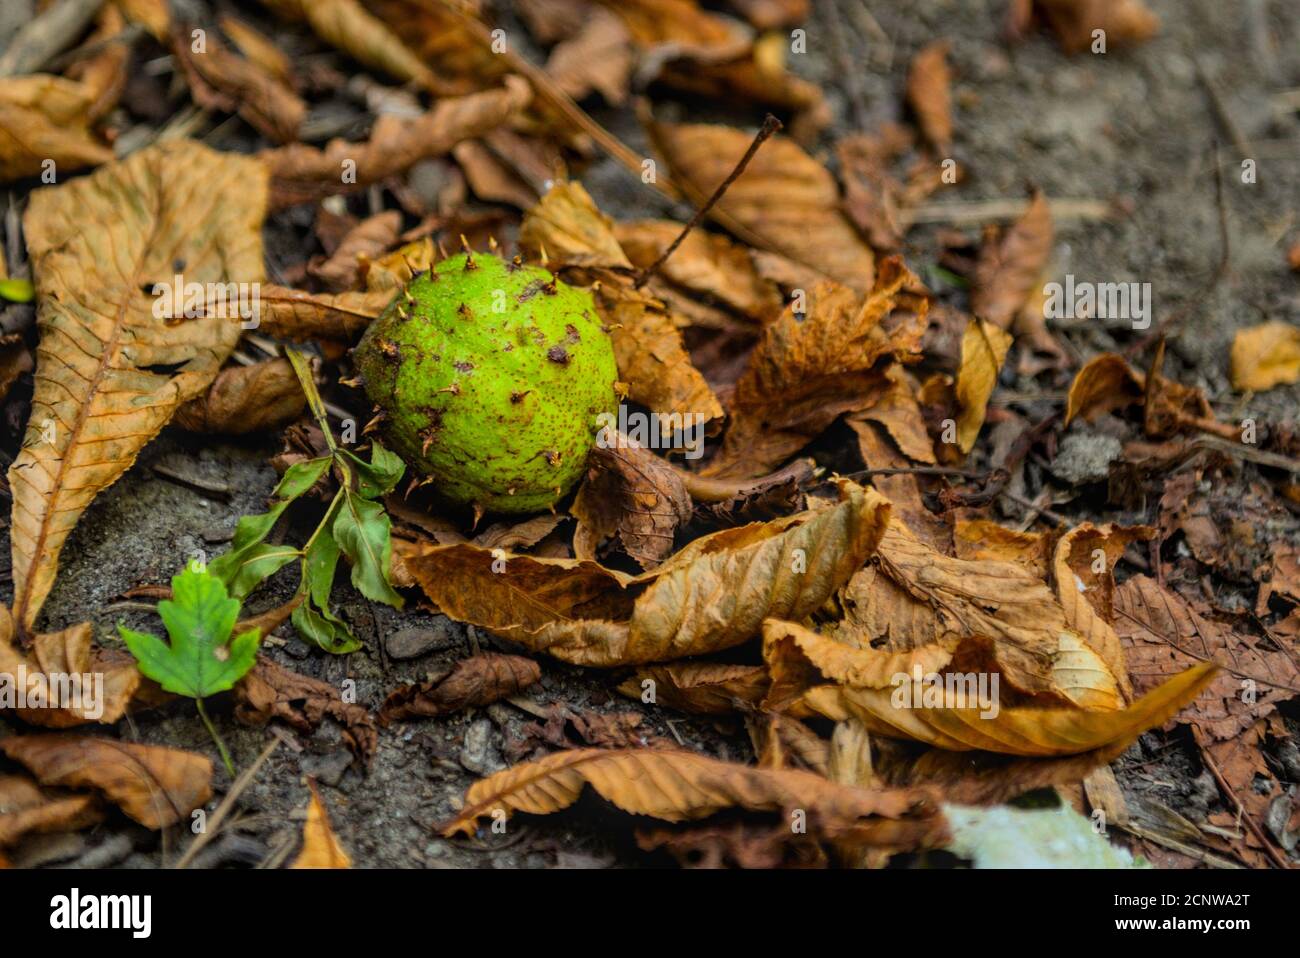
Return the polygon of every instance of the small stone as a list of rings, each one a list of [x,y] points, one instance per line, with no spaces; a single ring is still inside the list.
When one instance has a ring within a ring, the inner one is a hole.
[[[460,764],[466,769],[479,775],[486,776],[505,767],[504,763],[494,753],[491,742],[494,726],[490,719],[483,717],[474,721],[465,732],[459,756]]]
[[[402,629],[389,635],[385,641],[385,647],[389,657],[395,660],[407,660],[416,658],[432,651],[439,651],[456,646],[459,640],[451,621],[444,616],[434,620],[429,626]]]
[[[337,749],[321,755],[304,755],[300,760],[300,769],[303,774],[331,787],[337,787],[353,760],[352,754],[345,749]]]
[[[1105,481],[1108,477],[1110,463],[1122,457],[1123,444],[1112,436],[1083,433],[1070,433],[1062,440],[1056,456],[1049,468],[1055,477],[1072,485],[1082,485]]]

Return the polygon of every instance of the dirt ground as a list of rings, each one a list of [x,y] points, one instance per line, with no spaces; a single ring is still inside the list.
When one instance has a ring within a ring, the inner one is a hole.
[[[848,4],[814,0],[806,54],[790,56],[790,68],[825,87],[837,118],[821,144],[826,151],[837,135],[899,117],[907,65],[918,48],[937,37],[950,38],[955,100],[955,155],[968,177],[934,202],[1019,199],[1031,183],[1052,197],[1108,201],[1127,213],[1109,220],[1057,220],[1056,272],[1104,282],[1151,282],[1156,320],[1178,311],[1166,375],[1205,390],[1221,418],[1297,422],[1300,387],[1282,387],[1244,402],[1227,385],[1227,349],[1237,328],[1272,319],[1300,318],[1300,286],[1282,267],[1300,196],[1300,114],[1282,107],[1275,94],[1300,85],[1300,17],[1292,0],[1230,4],[1215,0],[1150,0],[1164,24],[1160,36],[1136,49],[1067,58],[1045,34],[1012,48],[1001,37],[1004,4],[998,0],[864,0],[881,36],[836,14]],[[472,840],[438,838],[430,826],[448,817],[475,778],[505,766],[507,750],[537,718],[507,703],[442,719],[400,723],[384,730],[371,768],[357,767],[330,722],[314,735],[237,725],[218,699],[216,719],[239,767],[247,767],[276,735],[283,741],[239,803],[241,820],[207,848],[199,863],[251,865],[275,861],[298,842],[310,775],[320,783],[339,838],[359,866],[494,867],[634,866],[660,862],[635,849],[628,829],[594,802],[563,815],[512,824],[509,834]],[[215,443],[170,430],[148,448],[129,474],[94,502],[65,549],[60,574],[44,613],[44,627],[59,628],[92,617],[101,643],[114,644],[116,622],[157,630],[157,619],[120,597],[134,585],[164,583],[194,552],[219,553],[241,514],[260,511],[277,477],[267,462],[275,443]],[[343,658],[310,649],[283,626],[270,652],[279,662],[331,682],[355,679],[359,703],[376,708],[388,691],[497,640],[410,605],[400,613],[340,588],[341,610],[368,648]],[[642,709],[653,732],[721,757],[750,758],[745,729],[632,703],[613,692],[619,676],[543,662],[544,678],[525,697],[604,711]],[[1128,794],[1162,804],[1195,821],[1225,806],[1191,746],[1178,734],[1148,733],[1116,766]],[[66,863],[150,867],[173,862],[189,835],[160,836],[113,821],[84,833],[36,841],[14,863]],[[602,161],[581,175],[599,205],[613,216],[685,215],[611,161]],[[124,736],[216,754],[191,704],[183,702],[127,721]],[[1080,359],[1130,344],[1135,332],[1096,321],[1069,321],[1052,329]],[[1052,390],[1011,373],[994,400],[1035,421],[1060,406],[1069,375]],[[300,212],[277,215],[267,229],[268,259],[283,268],[312,255]],[[937,224],[912,231],[905,258],[942,297],[961,304],[966,293],[935,271]],[[1229,241],[1230,270],[1209,296],[1191,301],[1217,267],[1221,256],[1214,164],[1222,170]],[[436,633],[430,652],[407,662],[380,656],[379,644],[412,627]],[[1151,511],[1118,514],[1087,498],[1053,506],[1072,520],[1150,521]],[[228,500],[206,495],[156,474],[158,463],[227,487]],[[253,613],[285,600],[297,580],[290,570],[250,600]],[[620,113],[594,113],[636,150],[649,150],[643,134]],[[834,433],[818,453],[836,465],[852,461],[847,434]],[[1229,608],[1253,602],[1253,589],[1226,581],[1217,601]],[[665,118],[715,118],[678,101],[660,105]],[[1257,164],[1257,182],[1241,183],[1241,146]],[[1204,77],[1213,85],[1234,130],[1215,114]],[[1300,521],[1266,533],[1300,540]],[[217,763],[215,805],[230,782]],[[761,116],[729,116],[731,122],[754,125]],[[837,31],[845,46],[838,54],[829,39]]]

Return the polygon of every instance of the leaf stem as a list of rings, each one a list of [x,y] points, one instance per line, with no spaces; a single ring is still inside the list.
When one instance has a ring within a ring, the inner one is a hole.
[[[233,780],[236,776],[236,771],[230,755],[224,743],[207,713],[204,707],[202,698],[195,698],[198,713],[216,745],[227,770]]]

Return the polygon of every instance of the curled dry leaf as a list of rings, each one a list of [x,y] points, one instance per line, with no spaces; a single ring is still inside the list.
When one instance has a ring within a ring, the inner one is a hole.
[[[466,795],[464,810],[440,829],[444,835],[473,834],[478,819],[499,810],[505,813],[549,814],[572,806],[587,785],[624,811],[672,822],[697,820],[730,808],[777,813],[796,808],[806,810],[809,822],[824,836],[849,835],[868,844],[908,847],[929,846],[944,832],[943,818],[922,790],[870,790],[840,785],[807,771],[762,769],[727,763],[692,752],[637,749],[621,750],[575,749],[509,768],[471,786]]]
[[[913,387],[903,369],[896,365],[889,365],[884,372],[886,385],[874,398],[871,404],[850,418],[876,422],[882,426],[901,452],[914,461],[932,465],[937,464],[932,441],[927,429],[925,419]]]
[[[1089,421],[1107,412],[1141,402],[1145,392],[1145,376],[1132,368],[1123,357],[1115,353],[1103,353],[1088,361],[1075,375],[1068,393],[1065,421],[1067,427],[1077,416]]]
[[[959,407],[956,429],[959,449],[968,454],[973,448],[983,424],[988,402],[996,386],[999,373],[1012,341],[1012,336],[999,327],[980,319],[971,319],[962,340],[961,361],[955,385],[955,392]]]
[[[951,72],[946,59],[951,44],[944,39],[930,43],[917,53],[910,66],[907,82],[907,99],[917,117],[923,134],[940,155],[946,155],[952,139],[951,92]]]
[[[348,231],[328,259],[308,265],[308,273],[332,291],[350,290],[357,287],[369,261],[385,252],[397,242],[402,223],[401,212],[390,210],[369,217]]]
[[[1033,6],[1046,21],[1068,55],[1091,49],[1096,41],[1096,31],[1102,30],[1107,45],[1124,45],[1144,42],[1158,32],[1160,21],[1141,0],[1034,0]]]
[[[502,570],[499,555],[464,544],[435,547],[405,563],[427,595],[447,616],[489,629],[524,646],[576,664],[605,667],[668,660],[729,648],[757,635],[765,618],[801,619],[818,609],[871,555],[888,520],[889,504],[875,492],[844,482],[839,504],[766,523],[725,530],[693,541],[656,570],[633,578],[586,561],[509,556]]]
[[[520,227],[520,245],[538,256],[545,266],[555,265],[631,269],[631,264],[615,236],[613,221],[600,211],[583,186],[579,182],[557,181],[537,205],[528,211]]]
[[[793,768],[806,769],[828,778],[830,752],[828,743],[801,721],[776,712],[767,712],[760,715],[746,715],[746,723],[759,767],[772,769]],[[842,784],[872,784],[851,782]]]
[[[986,240],[976,263],[971,296],[971,310],[977,318],[984,319],[1003,330],[1009,330],[1018,313],[1029,297],[1044,270],[1051,253],[1054,233],[1050,208],[1043,193],[1036,190],[1025,213],[996,240]]]
[[[14,495],[12,531],[15,616],[23,628],[31,627],[53,583],[63,542],[96,494],[119,478],[183,403],[203,393],[240,336],[239,320],[211,314],[173,321],[156,318],[149,290],[156,284],[172,284],[177,260],[184,263],[184,283],[231,285],[261,281],[263,269],[260,229],[265,212],[266,178],[262,166],[250,158],[215,152],[193,141],[175,141],[145,149],[90,176],[33,193],[24,223],[38,294],[37,384],[23,447],[7,474]],[[240,195],[241,204],[223,202],[228,195]]]
[[[311,795],[303,831],[303,842],[301,850],[291,866],[292,869],[347,869],[352,867],[351,859],[332,830],[328,814],[314,782],[308,781]]]
[[[760,30],[771,30],[779,27],[794,26],[804,21],[809,16],[811,0],[729,0],[729,4],[756,28]]]
[[[241,57],[226,48],[214,31],[207,35],[203,53],[195,53],[189,30],[177,25],[172,38],[171,50],[185,77],[194,101],[202,108],[237,114],[274,143],[295,142],[308,107],[282,80],[251,61]]]
[[[260,290],[261,309],[258,328],[263,334],[296,342],[318,339],[348,342],[358,338],[373,320],[389,305],[395,293],[392,289],[364,292],[312,293],[266,284]]]
[[[355,191],[401,172],[420,160],[445,154],[461,140],[475,138],[496,128],[529,103],[532,91],[524,80],[508,76],[503,88],[439,100],[432,110],[413,119],[385,113],[377,120],[367,141],[356,143],[333,139],[323,150],[297,143],[259,154],[271,173],[271,204],[275,208],[316,201],[325,196]]]
[[[594,559],[598,547],[607,539],[617,536],[625,551],[644,569],[654,568],[672,551],[675,533],[692,516],[692,501],[678,472],[657,455],[636,445],[621,434],[607,429],[601,434],[607,438],[593,449],[588,462],[588,473],[569,511],[579,520],[574,542],[575,555],[581,559]]]
[[[74,734],[41,734],[9,737],[0,741],[0,752],[27,768],[42,785],[88,788],[99,792],[136,822],[156,830],[188,820],[190,813],[211,799],[212,762],[206,757],[177,749]]]
[[[446,715],[473,707],[482,707],[515,694],[540,680],[541,670],[537,663],[525,657],[495,653],[483,653],[458,662],[449,670],[418,684],[401,686],[388,695],[379,712],[380,721],[385,724],[393,720]]]
[[[620,106],[627,100],[629,82],[635,59],[630,32],[619,15],[603,8],[594,8],[577,33],[556,46],[548,59],[546,70],[559,89],[575,100],[580,100],[595,90],[612,106]]]
[[[766,694],[770,683],[765,666],[738,665],[706,662],[686,662],[643,668],[618,686],[618,691],[628,697],[694,714],[722,715],[755,710]]]
[[[306,398],[288,360],[278,358],[246,366],[233,366],[220,372],[206,394],[183,405],[177,412],[175,422],[182,428],[192,432],[235,435],[279,429],[297,419],[305,409]]]
[[[1231,377],[1234,388],[1240,391],[1264,391],[1279,385],[1290,384],[1300,381],[1300,326],[1282,321],[1271,321],[1238,331],[1235,335],[1231,350]]]
[[[995,707],[986,709],[981,705],[966,707],[903,707],[893,704],[894,691],[826,685],[812,689],[804,695],[801,704],[837,722],[854,716],[879,735],[916,741],[950,751],[980,750],[1009,755],[1052,757],[1074,755],[1131,743],[1143,732],[1167,721],[1193,700],[1212,680],[1218,668],[1212,663],[1201,663],[1167,680],[1126,709],[1093,711],[1074,708]]]
[[[74,831],[101,820],[103,815],[95,795],[67,793],[43,789],[24,774],[0,775],[0,848],[10,846],[29,833],[40,834]]]
[[[682,58],[701,63],[729,61],[745,54],[750,46],[750,33],[740,24],[702,9],[696,0],[597,0],[603,5],[617,13],[623,20],[636,43],[647,50],[659,48],[660,60],[670,57]]]
[[[741,176],[731,184],[714,209],[726,215],[716,220],[745,243],[786,256],[805,268],[864,293],[874,285],[875,256],[841,211],[839,193],[833,176],[794,142],[778,135],[763,144]],[[651,132],[677,178],[694,193],[696,202],[702,202],[729,176],[750,145],[753,136],[743,131],[720,126],[659,124]]]
[[[705,471],[705,475],[738,478],[760,475],[789,458],[846,412],[864,408],[892,387],[877,364],[887,359],[909,362],[918,358],[928,301],[904,290],[915,279],[896,256],[881,262],[876,286],[864,300],[847,287],[823,281],[806,291],[806,302],[793,301],[777,320],[767,326],[735,388],[728,408],[731,418],[721,451]]]
[[[291,59],[270,38],[243,20],[227,15],[219,15],[218,22],[221,30],[249,61],[290,88],[294,87],[294,73]]]
[[[142,678],[131,659],[108,656],[92,646],[92,625],[84,623],[57,632],[36,635],[27,651],[19,647],[13,620],[8,610],[0,605],[0,686],[24,690],[25,700],[33,707],[15,708],[14,714],[29,724],[52,728],[65,728],[90,723],[113,724],[124,715]]]
[[[90,114],[93,104],[90,88],[63,78],[40,74],[6,77],[0,87],[0,182],[9,182],[42,173],[51,160],[60,171],[73,171],[113,161],[113,153],[89,129]]]
[[[295,729],[306,732],[316,729],[326,716],[342,725],[344,740],[352,752],[368,763],[378,743],[378,734],[372,714],[360,705],[343,701],[341,693],[337,687],[292,671],[260,656],[256,665],[234,688],[235,717],[247,725],[262,725],[274,718],[282,720]]]

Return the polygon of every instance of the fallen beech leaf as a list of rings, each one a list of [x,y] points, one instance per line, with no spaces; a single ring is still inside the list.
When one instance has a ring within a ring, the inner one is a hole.
[[[193,141],[175,141],[148,148],[84,178],[33,193],[24,223],[38,291],[37,385],[23,447],[7,474],[14,496],[12,533],[15,616],[23,628],[31,627],[52,585],[64,540],[95,495],[122,475],[145,445],[185,402],[206,390],[241,334],[237,319],[208,314],[171,323],[155,318],[150,286],[173,281],[177,262],[183,262],[185,283],[229,284],[261,281],[263,268],[260,230],[265,211],[266,176],[259,163],[246,157],[217,153]],[[240,204],[224,202],[229,195],[240,195]]]
[[[348,232],[328,259],[308,265],[308,274],[317,279],[329,290],[340,291],[356,288],[369,260],[384,253],[397,242],[401,228],[401,214],[394,209],[367,218]]]
[[[271,172],[271,207],[278,208],[314,201],[329,195],[356,191],[401,172],[420,160],[444,154],[461,140],[475,138],[496,128],[529,103],[532,91],[526,82],[516,77],[507,77],[504,88],[439,100],[432,110],[413,119],[384,113],[374,124],[368,140],[356,144],[336,138],[322,150],[296,143],[259,154]]]
[[[303,830],[303,841],[302,848],[290,868],[295,869],[347,869],[352,867],[352,861],[332,831],[328,813],[313,782],[309,782],[311,797]]]
[[[237,114],[274,143],[290,143],[297,139],[298,131],[307,113],[307,105],[283,81],[249,60],[244,59],[226,48],[214,31],[207,35],[203,53],[194,52],[190,32],[177,24],[172,39],[171,50],[185,77],[194,101],[202,108]]]
[[[554,47],[546,65],[546,70],[560,90],[575,100],[579,100],[596,90],[612,106],[620,106],[626,101],[629,82],[634,63],[630,32],[618,15],[602,8],[594,8],[578,33]]]
[[[1300,327],[1284,321],[1271,321],[1238,331],[1234,338],[1231,350],[1231,376],[1234,388],[1240,391],[1264,391],[1276,386],[1300,381]]]
[[[247,366],[233,366],[219,373],[206,394],[183,405],[176,414],[175,423],[187,431],[212,434],[242,435],[254,432],[276,430],[296,420],[305,409],[306,399],[289,362],[281,357]]]
[[[675,531],[691,518],[693,507],[681,476],[665,461],[651,452],[636,445],[621,434],[607,428],[602,431],[603,440],[592,451],[588,464],[588,473],[570,509],[579,522],[574,541],[574,553],[580,559],[595,559],[598,546],[609,537],[617,536],[626,552],[644,569],[655,568],[673,549]]]
[[[840,198],[833,175],[792,141],[777,135],[762,145],[742,175],[733,182],[714,208],[742,226],[746,234],[737,237],[748,243],[784,255],[815,272],[864,293],[874,285],[875,256],[840,210]],[[651,131],[674,173],[701,198],[709,196],[729,175],[751,144],[752,134],[722,126],[658,124]]]
[[[867,406],[892,388],[877,364],[883,360],[914,361],[919,355],[928,301],[903,291],[914,278],[896,256],[881,261],[875,289],[862,301],[851,289],[823,281],[806,291],[806,303],[792,302],[777,320],[767,326],[737,384],[728,407],[731,418],[721,451],[703,473],[712,476],[740,478],[762,474],[790,457],[834,422],[842,414]]]
[[[6,77],[0,88],[0,182],[8,182],[43,173],[51,160],[59,171],[72,171],[113,161],[113,152],[91,133],[87,125],[92,104],[87,89],[61,78],[13,77]],[[59,98],[51,102],[46,101],[44,92],[59,86]],[[75,111],[69,109],[75,103]]]
[[[113,724],[123,716],[142,678],[132,660],[106,657],[91,645],[93,630],[90,623],[83,623],[57,632],[36,635],[29,650],[24,651],[19,647],[12,617],[7,609],[0,605],[0,688],[7,684],[14,690],[24,686],[27,703],[43,702],[39,707],[15,708],[14,713],[26,723],[51,728],[66,728],[90,723]],[[0,708],[4,707],[4,696],[0,696]]]
[[[920,742],[951,751],[979,750],[1011,755],[1048,757],[1074,755],[1124,743],[1129,744],[1143,732],[1164,723],[1189,703],[1210,683],[1219,668],[1212,663],[1201,663],[1166,681],[1125,709],[1101,711],[1061,708],[1000,707],[994,715],[978,706],[960,708],[898,707],[891,701],[894,691],[873,689],[852,689],[829,684],[812,689],[803,696],[802,704],[836,722],[853,715],[878,734]]]
[[[1206,620],[1177,595],[1145,575],[1137,575],[1120,585],[1114,595],[1115,629],[1122,640],[1137,691],[1145,692],[1169,675],[1174,674],[1196,662],[1213,662],[1222,669],[1185,718],[1199,727],[1211,742],[1233,739],[1300,691],[1300,672],[1291,653],[1271,648],[1269,643]]]
[[[1095,30],[1103,31],[1106,44],[1122,45],[1140,43],[1152,37],[1159,30],[1160,20],[1139,0],[1034,0],[1034,6],[1044,17],[1068,55],[1091,49],[1095,41]]]
[[[1088,361],[1076,374],[1069,389],[1065,420],[1067,427],[1077,416],[1089,421],[1107,412],[1141,402],[1144,394],[1146,377],[1132,368],[1122,356],[1114,353],[1103,353]]]
[[[92,788],[102,794],[136,822],[156,830],[188,820],[190,813],[211,799],[212,762],[206,757],[177,749],[74,734],[19,735],[0,740],[0,752],[26,767],[42,785]]]
[[[500,568],[500,556],[465,544],[436,547],[405,562],[428,597],[448,616],[489,629],[529,648],[578,665],[611,666],[667,660],[730,648],[758,634],[765,617],[800,620],[820,607],[870,557],[888,520],[889,504],[875,492],[844,482],[839,504],[766,523],[725,530],[693,541],[657,569],[633,578],[585,561],[512,556]]]
[[[441,828],[442,835],[473,834],[478,819],[493,812],[547,814],[569,808],[587,785],[625,812],[676,822],[699,819],[730,808],[774,812],[800,808],[824,835],[849,835],[868,844],[913,846],[932,842],[943,829],[941,818],[922,791],[870,790],[838,785],[807,771],[759,769],[723,762],[693,752],[635,749],[625,750],[575,749],[509,768],[472,785],[466,794],[464,810]]]
[[[389,305],[395,293],[392,289],[364,292],[347,292],[335,294],[310,293],[264,283],[260,291],[261,304],[259,330],[265,335],[297,342],[319,339],[347,342],[358,338],[373,320]]]
[[[343,737],[350,750],[364,761],[368,763],[378,744],[378,735],[372,715],[361,705],[344,702],[341,691],[335,686],[294,672],[260,656],[255,666],[234,688],[235,717],[247,725],[261,725],[276,717],[299,731],[313,731],[327,716],[343,726]]]
[[[977,318],[985,320],[1003,330],[1010,330],[1013,321],[1036,285],[1051,253],[1054,233],[1050,209],[1043,193],[1036,190],[1025,213],[995,241],[989,240],[984,243],[975,267],[971,297],[971,310]]]
[[[0,775],[0,848],[10,846],[29,833],[43,834],[73,831],[102,820],[102,813],[95,795],[60,793],[42,789],[24,775]]]
[[[958,445],[963,453],[969,453],[974,446],[984,421],[988,401],[997,385],[998,376],[1013,339],[1010,333],[984,320],[972,319],[968,325],[962,341],[961,362],[957,375],[955,389],[959,410],[956,426]]]
[[[482,707],[516,694],[541,679],[541,670],[537,663],[525,657],[492,653],[483,653],[460,661],[445,673],[415,685],[402,685],[387,696],[379,712],[380,721],[385,724],[393,720],[446,715],[472,707]]]
[[[766,694],[769,684],[767,669],[762,666],[736,665],[706,662],[687,662],[639,669],[636,674],[619,685],[617,690],[623,695],[651,703],[694,714],[724,715],[756,709]]]
[[[946,59],[951,44],[944,39],[930,43],[917,53],[911,63],[907,80],[907,98],[918,119],[922,132],[941,156],[946,155],[952,139],[951,92],[951,72]]]

